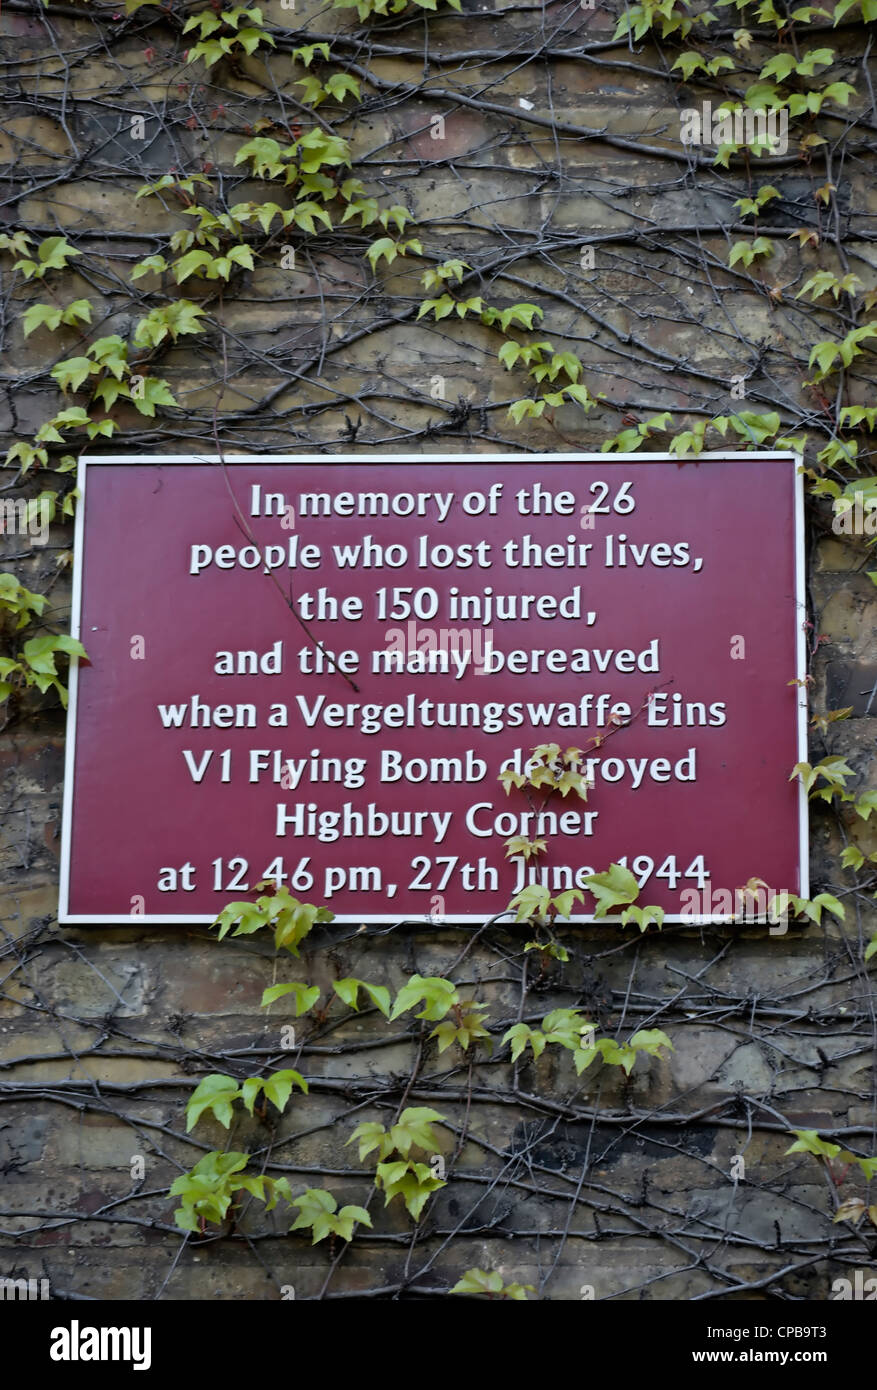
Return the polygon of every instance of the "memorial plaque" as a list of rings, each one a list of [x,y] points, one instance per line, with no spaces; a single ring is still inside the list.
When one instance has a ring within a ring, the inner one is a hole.
[[[630,868],[641,884],[639,902],[663,907],[670,921],[708,916],[714,896],[758,879],[772,890],[807,895],[806,802],[791,767],[807,755],[801,477],[793,454],[731,453],[681,461],[664,455],[94,457],[80,463],[73,629],[90,656],[72,672],[63,831],[61,923],[205,923],[267,879],[349,921],[485,921],[530,881],[560,892],[617,863]],[[587,798],[503,787],[504,769],[525,776],[534,748],[556,744],[588,782]],[[517,837],[547,845],[534,859],[506,852]],[[589,920],[596,904],[588,890],[572,921]]]

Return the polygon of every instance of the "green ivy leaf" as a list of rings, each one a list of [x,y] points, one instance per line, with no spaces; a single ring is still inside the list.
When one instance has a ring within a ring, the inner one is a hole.
[[[414,974],[397,994],[389,1019],[393,1021],[422,1001],[426,1002],[425,1007],[416,1017],[432,1021],[439,1021],[458,1000],[456,987],[449,981],[439,977],[424,977]]]
[[[204,1078],[190,1098],[186,1108],[187,1126],[187,1134],[205,1111],[211,1111],[220,1124],[227,1130],[230,1126],[233,1114],[233,1101],[242,1094],[234,1078],[221,1074],[210,1074]]]
[[[269,1077],[259,1083],[267,1100],[271,1101],[279,1111],[283,1111],[289,1099],[294,1085],[307,1095],[308,1084],[296,1069],[284,1069],[274,1073]]]
[[[23,320],[23,328],[24,336],[28,337],[38,328],[44,325],[53,331],[60,327],[62,311],[50,305],[40,303],[31,306],[26,310]]]
[[[482,1294],[493,1297],[518,1301],[527,1301],[527,1292],[534,1292],[534,1286],[515,1283],[504,1284],[502,1277],[497,1271],[488,1272],[479,1268],[468,1269],[450,1292],[465,1294]]]
[[[345,1004],[353,1010],[358,1011],[358,994],[360,989],[364,989],[378,1009],[385,1017],[389,1018],[390,996],[389,990],[383,986],[374,986],[355,978],[350,978],[333,981],[333,987],[335,991]]]
[[[799,1152],[805,1152],[817,1157],[832,1159],[841,1152],[841,1146],[821,1139],[816,1130],[791,1130],[796,1137],[796,1141],[785,1151],[786,1155]]]
[[[58,363],[51,369],[51,375],[63,392],[78,390],[89,376],[100,371],[99,365],[88,358],[83,356],[77,356]]]
[[[320,996],[320,986],[307,986],[298,982],[290,982],[269,987],[264,990],[261,1002],[261,1007],[267,1007],[278,999],[290,995],[294,995],[295,1009],[295,1017],[308,1013]]]
[[[149,417],[155,417],[155,405],[167,405],[174,406],[178,405],[166,381],[160,378],[148,377],[143,380],[140,391],[128,391],[134,405],[138,412]]]
[[[614,862],[606,872],[589,876],[584,880],[596,899],[595,917],[603,917],[614,907],[630,903],[638,896],[639,890],[637,880],[630,870]]]

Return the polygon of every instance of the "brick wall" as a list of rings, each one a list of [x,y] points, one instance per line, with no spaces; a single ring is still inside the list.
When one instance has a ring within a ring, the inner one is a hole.
[[[869,1155],[875,1147],[874,1014],[862,948],[877,926],[870,893],[838,865],[847,838],[877,851],[875,831],[818,802],[812,818],[813,887],[843,893],[848,915],[771,937],[763,928],[624,934],[608,926],[566,932],[571,959],[539,977],[515,928],[485,934],[426,928],[358,934],[333,926],[308,938],[299,977],[323,986],[347,974],[398,986],[414,970],[477,985],[496,1026],[575,1004],[615,1037],[645,1020],[673,1037],[672,1058],[640,1060],[629,1079],[607,1066],[575,1081],[567,1055],[448,1065],[405,1018],[390,1027],[373,1011],[300,1020],[294,1062],[281,1045],[282,1003],[266,1018],[259,999],[274,977],[271,953],[257,938],[221,943],[196,929],[59,929],[55,923],[65,720],[56,697],[28,697],[8,709],[0,747],[2,846],[0,853],[0,1274],[50,1278],[54,1291],[89,1298],[278,1298],[286,1285],[300,1298],[381,1290],[438,1293],[475,1265],[559,1298],[734,1296],[829,1297],[832,1278],[869,1262],[868,1239],[830,1221],[833,1209],[820,1166],[807,1155],[784,1156],[791,1128],[812,1128]],[[179,18],[146,5],[131,16],[10,0],[2,18],[3,49],[11,64],[0,158],[7,166],[3,218],[38,239],[63,232],[83,255],[49,281],[60,302],[82,296],[97,306],[89,336],[130,333],[145,309],[179,295],[169,275],[127,283],[132,267],[187,222],[173,198],[133,198],[146,179],[205,170],[228,203],[275,196],[232,164],[257,120],[304,121],[290,49],[326,33],[335,67],[360,75],[367,102],[319,110],[351,142],[356,173],[383,204],[404,203],[425,251],[372,273],[362,253],[377,233],[349,223],[325,238],[294,237],[297,270],[282,269],[280,236],[219,295],[216,281],[187,280],[184,293],[207,310],[207,334],[177,341],[154,358],[180,404],[149,420],[124,403],[113,412],[125,451],[206,449],[454,453],[599,448],[626,416],[673,410],[676,424],[733,409],[731,377],[745,376],[748,409],[781,411],[784,431],[809,430],[808,463],[831,436],[832,402],[802,388],[811,342],[847,328],[851,312],[792,300],[819,257],[788,234],[819,226],[833,266],[850,267],[872,288],[874,190],[867,163],[875,123],[862,73],[863,29],[846,23],[833,34],[842,74],[858,86],[853,122],[824,122],[848,156],[826,167],[797,148],[763,166],[782,197],[768,217],[777,247],[764,272],[727,271],[728,242],[746,234],[731,203],[750,190],[745,167],[717,171],[679,146],[678,109],[705,96],[665,76],[679,46],[618,40],[610,9],[465,3],[463,13],[358,23],[351,11],[263,6],[277,46],[268,61],[186,67]],[[185,1241],[173,1227],[170,1182],[227,1134],[210,1119],[185,1137],[184,1102],[204,1072],[298,1065],[312,1085],[274,1127],[256,1117],[237,1122],[232,1142],[299,1187],[326,1185],[347,1202],[365,1200],[369,1171],[342,1142],[359,1119],[388,1116],[399,1103],[435,1105],[449,1119],[448,1178],[419,1233],[396,1202],[347,1251],[309,1244],[252,1204],[233,1233]],[[814,756],[846,756],[860,788],[874,787],[875,597],[865,545],[833,536],[826,502],[809,510],[814,710],[853,706],[853,716],[814,738]],[[497,364],[497,334],[477,323],[416,323],[422,268],[455,254],[471,264],[466,288],[491,303],[537,302],[545,311],[541,335],[582,355],[589,385],[609,400],[588,416],[572,404],[514,429],[506,406],[529,389]],[[28,437],[60,407],[50,365],[85,349],[75,328],[23,337],[22,309],[41,296],[2,256],[4,360],[0,421],[10,443]],[[4,567],[51,601],[44,620],[61,631],[69,618],[71,527],[58,523],[45,547],[3,536]],[[844,383],[846,401],[872,401],[873,356],[869,352]],[[44,478],[6,471],[3,496],[35,496]],[[827,209],[812,194],[825,178],[837,185]],[[146,116],[146,140],[131,139],[131,114]],[[581,269],[582,246],[595,249],[594,269]],[[726,27],[715,51],[735,52]]]

